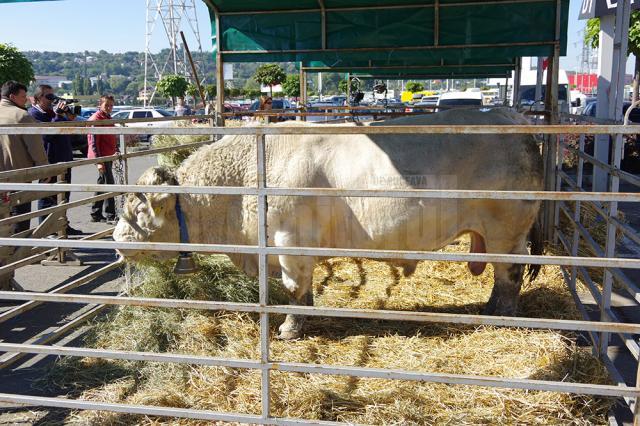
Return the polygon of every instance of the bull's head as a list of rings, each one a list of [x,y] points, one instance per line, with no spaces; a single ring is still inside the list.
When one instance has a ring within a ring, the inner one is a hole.
[[[176,194],[152,193],[127,194],[123,213],[113,234],[114,240],[120,242],[180,242],[179,224],[176,215]],[[177,185],[177,181],[172,173],[168,169],[161,167],[153,167],[144,172],[137,182],[138,185]],[[135,250],[124,250],[119,250],[122,255],[137,261],[142,260],[154,260],[163,261],[176,256],[178,252]]]

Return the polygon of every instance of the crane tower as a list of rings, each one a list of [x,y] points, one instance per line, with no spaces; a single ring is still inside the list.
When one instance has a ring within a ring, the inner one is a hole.
[[[183,30],[185,37],[195,39],[195,46],[189,46],[194,53],[194,61],[199,73],[202,66],[201,60],[203,56],[196,10],[195,0],[146,0],[145,68],[143,96],[145,106],[151,103],[156,93],[156,83],[166,74],[176,74],[185,76],[187,80],[191,80],[191,74],[185,50],[179,32]],[[163,57],[158,53],[151,53],[151,43],[156,37],[161,38],[168,43],[169,55]]]

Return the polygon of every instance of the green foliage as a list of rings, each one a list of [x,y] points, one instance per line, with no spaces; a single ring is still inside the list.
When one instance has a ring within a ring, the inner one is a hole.
[[[185,78],[179,75],[167,75],[162,78],[157,84],[157,88],[160,94],[166,97],[184,97],[189,85],[189,84]]]
[[[261,95],[260,86],[252,77],[248,79],[247,79],[243,88],[243,92],[246,97],[251,98],[257,98]]]
[[[340,93],[346,94],[347,92],[347,81],[348,80],[344,79],[339,81],[338,85],[338,89]],[[352,93],[358,90],[358,84],[355,80],[351,80],[351,93]]]
[[[228,96],[232,98],[240,97],[241,96],[243,92],[242,89],[238,88],[230,88],[228,92]]]
[[[209,84],[204,87],[204,88],[206,96],[210,99],[212,99],[216,97],[217,95],[217,88],[216,84]]]
[[[300,79],[298,74],[287,75],[285,82],[284,80],[283,85],[283,91],[286,96],[292,97],[296,97],[296,98],[300,96]]]
[[[199,93],[197,85],[195,84],[190,83],[187,88],[186,90],[186,94],[189,96],[196,98],[200,97],[199,96]]]
[[[636,10],[631,13],[629,26],[628,47],[627,55],[632,54],[639,56],[640,54],[640,10]],[[584,39],[586,43],[595,48],[599,46],[599,42],[600,22],[599,18],[595,18],[588,20],[585,32]]]
[[[16,48],[10,45],[0,43],[0,85],[9,80],[15,80],[27,86],[34,80],[34,70],[30,61]]]
[[[279,65],[275,64],[263,64],[258,67],[253,77],[255,81],[263,85],[269,86],[271,91],[274,85],[282,84],[286,80],[286,75],[283,69]]]
[[[407,82],[405,86],[405,89],[410,92],[413,93],[419,92],[424,90],[424,86],[422,83],[416,82]]]

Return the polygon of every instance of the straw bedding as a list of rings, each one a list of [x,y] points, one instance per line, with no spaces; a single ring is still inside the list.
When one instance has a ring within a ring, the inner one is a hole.
[[[586,347],[577,346],[575,336],[554,331],[340,319],[317,317],[308,319],[305,337],[296,341],[271,341],[271,359],[275,361],[302,362],[435,372],[594,383],[609,383],[605,370]],[[615,401],[605,398],[554,393],[400,381],[272,372],[272,414],[278,416],[374,424],[605,424],[607,411]],[[240,369],[72,358],[61,359],[43,380],[44,385],[67,392],[72,396],[101,401],[181,407],[260,414],[260,372]],[[479,314],[491,291],[492,271],[490,265],[482,276],[472,277],[464,263],[421,262],[414,276],[407,278],[386,263],[358,259],[334,258],[316,266],[313,286],[316,305]],[[96,322],[86,342],[88,346],[113,349],[168,352],[259,360],[259,319],[252,314],[118,307]],[[200,257],[204,270],[189,281],[171,275],[170,265],[142,266],[134,280],[141,285],[131,292],[139,296],[256,302],[258,297],[256,282],[237,272],[224,256]],[[535,283],[524,285],[519,314],[526,317],[579,318],[558,267],[545,267]],[[151,418],[103,412],[73,412],[65,419],[68,423],[125,425],[133,424],[206,424],[196,421]],[[270,282],[270,303],[285,303],[285,295],[276,280]],[[448,251],[468,251],[468,239],[444,248]],[[270,322],[272,339],[283,317],[274,315]]]

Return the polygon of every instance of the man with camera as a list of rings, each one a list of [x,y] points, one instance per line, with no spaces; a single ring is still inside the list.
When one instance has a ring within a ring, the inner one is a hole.
[[[43,122],[56,122],[69,121],[67,114],[71,111],[65,100],[60,98],[55,95],[52,87],[48,85],[39,85],[34,94],[34,104],[28,111],[30,115],[38,121]],[[71,139],[68,135],[45,135],[42,138],[49,162],[52,164],[60,162],[64,162],[73,161],[73,151]],[[38,209],[43,209],[56,205],[56,196],[51,196],[38,200]],[[67,225],[67,235],[79,235],[83,233]],[[67,169],[65,173],[65,181],[71,184],[71,169]],[[70,193],[65,191],[65,199],[69,203]],[[44,217],[40,217],[40,222],[44,221]],[[54,176],[52,182],[57,180]]]

